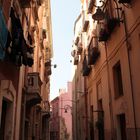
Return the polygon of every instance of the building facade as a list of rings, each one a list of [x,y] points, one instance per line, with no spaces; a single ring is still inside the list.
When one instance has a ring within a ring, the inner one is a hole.
[[[50,128],[50,139],[53,140],[71,140],[73,139],[72,132],[72,118],[74,114],[72,106],[72,104],[76,104],[74,100],[72,100],[72,82],[68,82],[67,85],[67,92],[66,89],[60,89],[59,92],[59,96],[52,100],[51,103],[51,111]]]
[[[0,1],[0,139],[3,140],[29,140],[33,139],[38,140],[40,139],[45,140],[49,139],[49,125],[50,109],[49,100],[50,86],[51,64],[51,59],[53,55],[52,46],[51,14],[50,1],[48,0],[40,0],[36,1],[32,0],[8,0],[4,1]]]
[[[73,83],[69,82],[67,84],[67,90],[65,89],[60,89],[59,92],[59,108],[60,124],[60,140],[72,140],[72,118],[73,114],[72,109],[72,104],[76,104],[75,103],[72,99],[72,84]]]
[[[51,101],[51,111],[50,126],[50,140],[60,140],[60,123],[59,108],[59,99],[60,101],[59,97],[57,97]]]
[[[78,29],[79,34],[75,33],[74,42],[75,47],[72,51],[75,60],[76,55],[78,55],[77,63],[74,63],[75,67],[75,74],[73,80],[73,96],[74,100],[78,100],[79,104],[80,105],[76,104],[76,111],[80,115],[81,121],[77,122],[75,126],[74,132],[78,135],[73,137],[75,140],[82,135],[81,140],[89,139],[102,140],[106,139],[115,140],[136,140],[140,139],[140,123],[138,107],[139,91],[139,77],[138,73],[140,66],[138,61],[140,56],[138,53],[139,52],[140,40],[139,34],[140,26],[139,27],[140,19],[140,15],[137,11],[140,5],[140,1],[118,0],[113,1],[109,0],[98,2],[100,1],[86,0],[81,2],[82,7],[81,12],[82,24],[81,24],[83,28]],[[81,93],[79,97],[77,97],[77,92],[79,87],[83,87]],[[79,55],[79,47],[82,47],[82,51]],[[80,109],[81,104],[81,108],[85,108],[85,110],[81,112]],[[78,116],[75,116],[73,120],[74,122],[76,120]],[[87,129],[84,134],[82,129]],[[79,125],[83,123],[82,127]],[[83,124],[85,119],[85,125]],[[77,42],[77,37],[79,38]]]

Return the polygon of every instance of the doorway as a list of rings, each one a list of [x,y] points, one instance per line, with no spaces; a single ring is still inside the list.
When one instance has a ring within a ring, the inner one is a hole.
[[[117,116],[118,122],[118,131],[119,135],[118,133],[118,139],[121,140],[127,140],[126,133],[126,121],[125,114],[120,114]]]
[[[2,114],[1,119],[0,133],[0,140],[6,140],[5,137],[6,121],[7,115],[8,110],[7,112],[8,108],[8,102],[5,100],[3,100],[2,103],[2,112],[1,116]]]
[[[13,102],[12,102],[5,98],[3,98],[2,103],[2,110],[1,119],[0,134],[0,140],[11,140],[12,138],[13,130],[12,125],[13,127]]]

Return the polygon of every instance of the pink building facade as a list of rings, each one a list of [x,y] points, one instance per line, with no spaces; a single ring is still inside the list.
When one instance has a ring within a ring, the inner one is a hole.
[[[60,140],[72,140],[72,101],[73,103],[72,98],[72,83],[70,82],[68,82],[67,87],[67,92],[66,89],[60,89],[59,92],[60,96],[59,97],[60,101],[59,99],[59,106],[60,110],[59,108],[60,124]]]

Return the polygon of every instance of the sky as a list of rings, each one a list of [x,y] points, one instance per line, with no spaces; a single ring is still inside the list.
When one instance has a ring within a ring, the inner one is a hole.
[[[71,54],[73,38],[74,38],[74,23],[80,13],[80,9],[81,5],[80,4],[80,0],[51,0],[51,7],[52,25],[53,49],[53,53],[54,55],[52,60],[52,64],[57,64],[57,68],[54,69],[52,66],[52,73],[50,81],[50,98],[51,100],[55,98],[55,97],[59,95],[59,89],[66,88],[67,88],[67,82],[72,80],[72,67],[73,63],[70,63],[70,60],[72,60]]]

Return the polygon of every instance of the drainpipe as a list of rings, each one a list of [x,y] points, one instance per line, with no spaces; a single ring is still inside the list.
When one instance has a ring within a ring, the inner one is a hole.
[[[24,134],[25,132],[25,128],[26,130],[25,126],[26,112],[26,98],[25,91],[23,91],[23,101],[21,102],[23,109],[23,113],[22,111],[23,115],[23,116],[21,124],[21,129],[22,127],[21,134],[21,140],[24,140],[25,138]]]
[[[86,138],[85,140],[88,140],[88,110],[87,106],[88,108],[87,95],[87,82],[86,84],[87,80],[86,82],[86,77],[84,77],[84,86],[85,100],[85,118],[86,122],[85,120],[86,125],[85,123],[86,131],[85,133],[86,135],[85,139]]]
[[[131,89],[132,99],[132,103],[133,111],[134,117],[133,115],[134,119],[134,124],[135,132],[136,140],[138,140],[137,126],[136,117],[135,103],[134,94],[134,88],[132,80],[132,73],[131,66],[130,53],[130,49],[131,45],[128,39],[129,37],[128,31],[127,27],[126,18],[124,11],[122,11],[123,13],[122,12],[123,18],[124,28],[125,34],[125,38],[127,50],[128,61],[129,71]]]
[[[76,128],[75,126],[76,130],[75,133],[76,131],[76,138],[75,136],[76,140],[78,139],[78,138],[77,134],[78,136],[77,130],[78,132],[78,126],[77,113],[77,103],[74,105],[76,105],[75,108],[76,106],[75,111],[76,112],[75,116],[76,120],[75,118],[76,122]],[[76,97],[75,98],[77,102],[77,94],[76,90],[77,92],[76,83],[76,73],[75,76],[75,95]]]
[[[16,91],[16,98],[15,113],[14,127],[14,131],[13,140],[19,140],[20,134],[20,126],[21,112],[21,106],[22,96],[22,92],[23,78],[24,74],[23,70],[24,70],[23,66],[21,66],[19,72],[19,78],[18,89]]]
[[[78,133],[79,135],[78,130],[78,119],[77,118],[78,114],[77,116],[78,108],[77,110],[78,106],[78,102],[76,101],[78,101],[77,96],[77,88],[76,83],[77,85],[76,81],[77,75],[76,77],[77,73],[76,71],[75,74],[74,78],[75,86],[74,84],[75,92],[75,96],[74,97],[76,102],[75,105],[75,116],[73,117],[75,117],[74,121],[75,119],[74,123],[75,122],[74,126],[75,125],[74,129],[75,127],[74,131],[75,135],[74,133],[74,140],[79,140],[78,139]],[[77,139],[75,139],[75,138],[76,138]]]
[[[107,71],[107,75],[108,81],[107,79],[108,84],[109,96],[109,108],[110,112],[111,126],[111,140],[115,139],[114,136],[115,132],[114,134],[114,127],[113,114],[112,100],[111,89],[110,82],[109,69],[108,60],[107,56],[108,58],[107,50],[107,46],[105,42],[105,51],[106,59]]]
[[[1,86],[1,78],[0,81],[0,111],[1,109],[0,116],[0,125],[1,127],[1,123],[2,111],[2,99]]]

